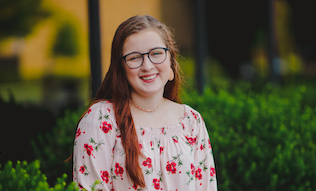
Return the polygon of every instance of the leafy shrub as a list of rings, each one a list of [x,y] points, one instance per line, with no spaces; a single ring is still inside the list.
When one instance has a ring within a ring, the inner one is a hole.
[[[56,40],[53,46],[53,53],[54,55],[67,56],[72,57],[70,56],[75,56],[79,53],[78,37],[76,29],[71,23],[64,23],[60,28],[58,32],[57,33]]]
[[[37,160],[29,164],[25,161],[21,163],[19,160],[14,168],[11,161],[8,161],[5,165],[3,169],[0,168],[0,190],[7,191],[15,190],[22,191],[38,190],[45,191],[69,191],[78,190],[74,182],[66,186],[65,180],[67,176],[65,173],[61,178],[58,178],[56,183],[53,188],[48,185],[46,176],[39,170],[40,166],[40,162]]]
[[[316,141],[312,138],[316,136],[316,109],[313,109],[308,106],[302,107],[301,91],[293,91],[291,96],[286,98],[274,94],[266,93],[256,94],[250,91],[245,95],[246,89],[237,88],[234,92],[229,94],[227,90],[220,90],[216,93],[208,88],[203,95],[198,95],[194,93],[183,94],[183,101],[200,111],[208,127],[212,142],[217,170],[217,174],[219,186],[219,190],[233,191],[246,190],[267,190],[271,191],[278,190],[316,190],[316,157]]]
[[[42,171],[46,174],[50,184],[52,184],[51,180],[55,180],[60,174],[65,173],[71,176],[67,179],[67,183],[71,181],[72,174],[72,162],[65,163],[64,161],[71,155],[72,151],[74,138],[77,124],[80,117],[84,110],[79,110],[74,112],[66,111],[64,117],[58,119],[56,124],[51,132],[44,134],[39,134],[37,139],[31,141],[31,143],[35,157],[40,160],[42,165],[41,167]]]
[[[299,86],[290,93],[276,94],[283,91],[269,85],[258,93],[253,92],[250,85],[239,85],[238,88],[212,90],[207,88],[203,95],[199,95],[193,91],[182,94],[182,101],[201,112],[208,127],[212,142],[217,170],[219,189],[224,191],[255,190],[259,191],[294,190],[316,190],[316,145],[316,141],[312,139],[316,136],[316,109],[303,103],[304,88]],[[44,136],[40,135],[37,141],[33,141],[33,147],[36,155],[43,165],[41,169],[47,175],[48,179],[54,180],[63,173],[71,174],[71,163],[62,162],[70,155],[73,145],[73,141],[77,122],[84,110],[73,112],[67,112],[64,118],[59,119],[52,132]]]

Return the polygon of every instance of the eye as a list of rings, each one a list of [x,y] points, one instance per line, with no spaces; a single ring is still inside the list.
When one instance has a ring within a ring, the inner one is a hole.
[[[164,54],[163,50],[159,49],[155,49],[157,50],[152,50],[150,54],[152,56],[158,56]]]
[[[139,54],[132,54],[130,56],[129,54],[126,58],[126,61],[139,61],[137,60],[141,59],[142,56]]]

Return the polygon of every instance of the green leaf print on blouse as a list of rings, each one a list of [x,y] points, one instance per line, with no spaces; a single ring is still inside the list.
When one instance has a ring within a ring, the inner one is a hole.
[[[195,119],[195,121],[196,119],[198,123],[202,122],[200,120],[200,116],[199,118],[198,114],[191,110],[191,112],[193,116]]]
[[[111,174],[113,179],[118,179],[116,178],[121,177],[121,180],[123,180],[124,167],[123,169],[122,164],[120,164],[116,162],[115,165],[115,169],[111,168]]]
[[[108,119],[109,117],[109,115],[103,115],[101,110],[99,110],[99,120],[102,120],[102,116],[104,119]],[[107,109],[107,110],[110,114],[110,109],[108,108]]]
[[[95,159],[95,157],[92,152],[97,151],[98,151],[99,146],[105,143],[103,141],[102,139],[99,143],[98,141],[98,143],[94,141],[95,140],[91,137],[89,141],[92,144],[85,143],[84,146],[84,152],[85,150],[88,155],[89,156],[93,156]]]
[[[172,157],[173,159],[167,162],[166,169],[168,172],[168,174],[176,174],[177,170],[177,164],[179,168],[180,170],[180,168],[183,164],[180,158],[180,157],[182,154],[182,152],[181,152],[177,155]],[[178,172],[181,173],[181,171]]]
[[[145,174],[147,175],[152,173],[153,171],[152,164],[152,160],[149,156],[147,159],[143,161],[142,165],[148,168],[149,169],[145,169]]]
[[[90,171],[89,173],[88,169],[86,165],[83,165],[79,167],[79,171],[86,176],[90,174]]]
[[[186,185],[189,186],[189,185],[194,179],[197,180],[202,180],[203,177],[201,172],[204,171],[206,171],[208,169],[205,163],[206,159],[207,161],[208,156],[206,155],[204,159],[201,161],[200,161],[198,166],[193,166],[195,165],[191,163],[191,172],[190,170],[185,173],[189,176],[189,180]],[[215,169],[214,170],[215,172]]]
[[[195,145],[197,141],[197,136],[193,137],[191,137],[185,136],[185,137],[187,140],[186,144],[191,147],[191,152],[190,150],[191,154],[192,155],[194,148]]]

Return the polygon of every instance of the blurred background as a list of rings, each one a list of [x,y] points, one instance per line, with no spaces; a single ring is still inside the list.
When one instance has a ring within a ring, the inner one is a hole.
[[[290,100],[295,93],[299,93],[299,106],[288,106],[291,109],[299,107],[297,115],[305,113],[302,108],[309,107],[311,111],[309,126],[313,129],[307,144],[312,150],[310,154],[315,157],[315,143],[312,138],[315,134],[316,77],[316,29],[313,25],[316,13],[310,1],[280,0],[213,1],[209,0],[99,0],[99,7],[101,59],[101,78],[105,77],[110,61],[111,42],[118,25],[131,16],[150,14],[174,29],[175,39],[179,46],[180,54],[179,61],[186,79],[183,97],[184,101],[190,102],[194,96],[205,96],[205,91],[210,89],[219,95],[216,99],[221,99],[221,90],[228,91],[234,98],[236,87],[241,88],[245,95],[251,98],[248,92],[260,93],[266,95],[277,94],[281,100],[286,98]],[[0,78],[1,130],[0,161],[2,165],[8,161],[25,160],[30,162],[36,159],[41,159],[42,171],[48,176],[51,185],[58,176],[65,172],[71,178],[71,165],[62,163],[70,154],[77,121],[87,105],[91,102],[93,96],[89,52],[89,21],[88,0],[26,0],[20,1],[0,0]],[[231,190],[232,184],[236,179],[232,178],[230,184],[222,180],[219,187],[225,190]],[[248,190],[266,190],[258,184],[254,186],[244,182]],[[307,170],[302,178],[315,179],[315,169],[312,173]],[[290,183],[282,183],[282,190],[291,190]],[[224,162],[214,150],[220,168]],[[316,166],[314,161],[304,166],[305,170]],[[315,188],[315,184],[309,182],[305,188]],[[197,94],[187,94],[188,90],[195,90]],[[219,171],[219,176],[226,177],[225,173]],[[268,187],[273,191],[280,187]],[[273,177],[272,183],[280,179]],[[238,171],[232,167],[231,171]]]

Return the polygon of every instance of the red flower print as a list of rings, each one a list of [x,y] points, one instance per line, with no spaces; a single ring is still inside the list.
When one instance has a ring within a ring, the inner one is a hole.
[[[196,113],[194,113],[191,109],[191,112],[195,119],[199,118],[198,117]]]
[[[208,139],[209,148],[211,149],[212,148],[211,145],[210,139]]]
[[[90,107],[89,110],[87,111],[87,115],[88,114],[92,111]]]
[[[195,168],[193,164],[191,162],[191,174],[194,175],[195,173]]]
[[[142,129],[142,131],[141,135],[144,135],[145,133],[145,129]]]
[[[159,190],[160,186],[159,182],[158,184],[157,182],[154,186],[156,190]]]
[[[107,110],[110,114],[110,109],[108,108],[107,109]]]
[[[104,133],[108,133],[111,129],[112,131],[112,125],[108,123],[105,121],[104,121],[100,127],[100,128]]]
[[[161,132],[162,134],[166,135],[165,127],[162,127]]]
[[[203,150],[204,148],[204,147],[201,143],[200,150]]]
[[[198,168],[195,172],[195,177],[200,180],[202,179],[202,177],[201,170],[202,172],[201,168]]]
[[[151,140],[150,145],[152,148],[153,146],[153,142]]]
[[[178,137],[177,136],[173,136],[172,138],[174,142],[174,143],[178,143]]]
[[[195,138],[191,137],[189,137],[185,136],[186,140],[187,139],[189,144],[191,145],[195,145],[196,141],[196,136]]]
[[[82,174],[85,172],[85,167],[83,166],[81,166],[79,170]]]
[[[172,172],[170,173],[175,174],[177,170],[176,169],[176,163],[174,162],[170,162],[172,163],[167,162],[166,168],[168,172]]]
[[[140,151],[142,148],[142,144],[140,142],[139,145]]]
[[[137,190],[137,186],[138,187],[134,182],[133,187],[136,191]]]
[[[153,179],[154,187],[157,191],[158,190],[160,189],[160,179],[155,179],[157,178]]]
[[[185,127],[183,123],[181,123],[183,129],[184,131]]]
[[[160,147],[160,155],[161,155],[164,149],[164,147]]]
[[[75,139],[79,137],[81,134],[81,129],[79,127],[78,130],[77,130]]]
[[[145,162],[144,160],[142,164],[144,166],[148,166],[148,168],[151,168],[152,166],[151,162],[152,162],[151,158],[148,157]]]
[[[210,176],[213,177],[214,177],[216,173],[215,172],[215,168],[211,167],[210,168]]]
[[[109,181],[109,175],[108,171],[101,171],[101,177],[104,182],[108,183]]]
[[[84,148],[85,148],[88,155],[91,156],[91,154],[93,150],[93,149],[92,145],[84,144]]]
[[[121,178],[124,171],[124,169],[118,164],[120,163],[116,163],[115,166],[115,171],[114,171],[117,176],[118,174]]]

